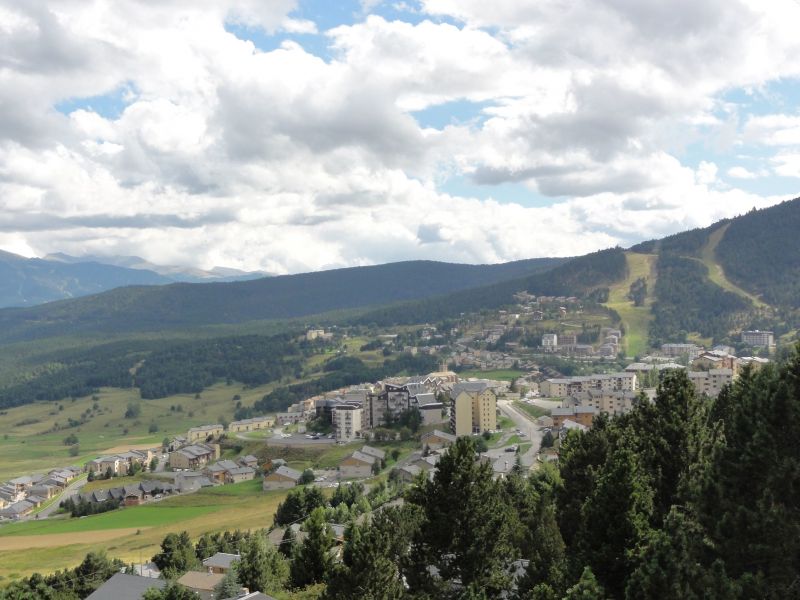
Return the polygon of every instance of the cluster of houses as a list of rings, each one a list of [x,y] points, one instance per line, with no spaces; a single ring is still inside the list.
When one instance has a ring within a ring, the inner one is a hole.
[[[258,465],[256,457],[252,455],[246,455],[235,460],[223,460],[207,465],[202,471],[214,485],[227,484],[233,484],[254,479],[257,471]]]
[[[380,471],[385,464],[386,456],[385,451],[365,444],[359,449],[354,451],[342,460],[338,469],[338,479],[343,480],[368,478]],[[272,460],[270,466],[272,470],[265,474],[262,485],[264,491],[271,491],[292,488],[301,482],[303,475],[301,471],[291,468],[281,459]]]
[[[27,516],[50,499],[61,494],[66,487],[77,477],[81,474],[81,468],[73,466],[69,466],[52,470],[45,474],[26,475],[12,479],[0,485],[0,520],[16,520]]]
[[[135,483],[106,489],[100,489],[77,495],[80,500],[91,503],[103,503],[110,500],[117,502],[121,506],[136,506],[159,497],[181,491],[178,487],[168,482],[162,481],[143,481]]]
[[[111,455],[101,456],[86,463],[84,470],[95,475],[101,475],[124,476],[132,472],[137,467],[146,469],[151,462],[155,455],[152,449],[145,450],[129,450],[123,453]]]
[[[617,356],[621,349],[622,333],[620,329],[607,327],[600,330],[601,341],[597,347],[591,344],[584,344],[578,343],[578,335],[572,332],[550,333],[542,334],[541,345],[544,353],[555,353],[565,356],[580,358],[589,358],[593,357],[610,358]]]
[[[169,581],[159,578],[159,571],[153,564],[149,564],[145,573],[138,575],[119,573],[114,575],[87,598],[87,600],[121,600],[141,598],[151,589],[164,589]],[[200,600],[215,600],[214,590],[222,581],[227,573],[232,570],[241,558],[240,554],[218,553],[204,560],[200,569],[187,572],[176,582],[192,591]],[[219,600],[275,600],[274,598],[263,593],[242,588],[236,596],[229,598],[222,598]]]

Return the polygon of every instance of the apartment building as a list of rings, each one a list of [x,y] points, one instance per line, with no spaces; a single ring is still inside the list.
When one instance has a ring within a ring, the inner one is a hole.
[[[353,404],[341,404],[334,407],[332,417],[335,435],[336,439],[340,441],[352,441],[360,437],[364,425],[363,420],[364,411],[363,407]]]
[[[474,432],[478,433],[497,429],[496,412],[496,396],[494,390],[485,382],[466,382],[457,384],[451,390],[451,398],[452,406],[450,423],[451,429],[456,436],[469,435]]]
[[[549,334],[543,334],[541,342],[543,348],[545,352],[555,352],[558,347],[558,336],[554,333]]]
[[[692,371],[688,372],[688,376],[694,385],[695,389],[698,394],[705,394],[711,397],[716,397],[721,391],[723,387],[733,382],[735,373],[733,369],[712,369],[708,371]]]
[[[261,430],[270,428],[275,425],[275,421],[274,417],[262,416],[230,422],[228,430],[235,433]]]
[[[207,425],[190,428],[187,434],[187,440],[189,443],[206,441],[210,439],[218,439],[224,432],[224,428],[222,424],[210,424],[212,425]]]
[[[540,390],[543,396],[550,397],[563,397],[590,390],[599,390],[604,392],[635,391],[638,387],[638,380],[635,372],[617,372],[617,373],[550,379],[546,380],[540,384]]]
[[[753,331],[743,331],[741,335],[741,341],[749,346],[771,348],[775,346],[774,337],[773,332],[769,331],[751,330]]]

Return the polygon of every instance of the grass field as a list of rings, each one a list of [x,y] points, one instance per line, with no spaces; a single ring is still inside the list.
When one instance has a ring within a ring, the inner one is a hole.
[[[510,381],[514,379],[526,375],[525,371],[510,369],[504,369],[500,370],[488,370],[484,371],[478,370],[473,370],[463,371],[458,374],[463,379],[471,378],[486,379],[498,381]]]
[[[751,300],[756,307],[764,307],[768,306],[756,296],[739,287],[727,278],[721,265],[717,262],[715,253],[718,245],[730,224],[725,224],[710,234],[709,239],[702,251],[701,259],[708,269],[709,279],[716,284],[726,290]]]
[[[541,416],[548,415],[550,414],[548,410],[535,405],[520,401],[515,401],[513,404],[516,409],[523,411],[535,419]]]
[[[231,420],[235,409],[234,395],[240,395],[243,405],[250,405],[273,388],[273,384],[247,389],[239,385],[218,384],[204,391],[198,400],[191,393],[155,400],[141,400],[137,390],[103,389],[97,393],[98,410],[91,410],[95,402],[90,396],[73,401],[42,402],[6,410],[0,414],[0,430],[7,432],[0,439],[0,481],[16,476],[72,464],[81,464],[106,451],[121,451],[138,446],[158,446],[165,437],[186,431],[189,427],[215,422],[221,417]],[[55,424],[66,425],[70,418],[78,420],[88,409],[92,415],[88,422],[76,427],[53,431]],[[63,443],[64,438],[73,433],[78,437],[80,450],[77,456],[70,455],[68,446]],[[135,419],[126,419],[124,415],[129,402],[137,403],[141,408],[141,415]],[[154,422],[159,430],[150,434],[149,429]],[[182,406],[182,412],[173,411],[170,407]]]
[[[285,491],[262,493],[260,481],[255,480],[234,485],[208,489],[194,494],[166,499],[158,503],[129,508],[84,518],[12,524],[0,526],[0,578],[7,580],[26,575],[35,571],[46,573],[78,564],[87,552],[94,550],[105,550],[110,555],[126,561],[138,561],[142,558],[147,559],[157,552],[160,542],[167,533],[185,530],[195,539],[205,532],[268,527],[279,502],[285,497]]]
[[[652,316],[651,309],[657,274],[655,266],[657,255],[625,252],[628,274],[626,279],[611,286],[607,306],[615,311],[620,315],[625,331],[623,339],[623,344],[626,354],[630,356],[637,356],[646,353],[648,346],[648,331]],[[646,278],[648,292],[644,306],[636,307],[628,297],[631,284],[640,277]]]

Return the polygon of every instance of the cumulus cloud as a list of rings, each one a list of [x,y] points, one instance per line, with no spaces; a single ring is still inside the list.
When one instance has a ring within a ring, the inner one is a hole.
[[[797,4],[779,1],[767,10],[755,1],[685,0],[668,5],[654,1],[521,2],[517,0],[422,0],[419,10],[430,18],[410,23],[370,14],[384,3],[369,0],[352,23],[322,32],[294,0],[168,0],[155,4],[141,0],[36,0],[24,3],[0,1],[0,248],[21,248],[27,253],[136,254],[155,262],[229,266],[281,273],[418,258],[485,263],[539,256],[573,255],[699,226],[784,199],[758,196],[720,184],[714,159],[686,165],[672,148],[706,134],[774,148],[773,171],[796,178],[799,123],[796,116],[781,114],[744,118],[739,132],[736,110],[724,105],[720,95],[731,88],[764,85],[774,78],[798,76]],[[494,185],[513,182],[553,200],[549,206],[534,207],[493,200]],[[477,118],[454,119],[444,127],[422,126],[419,114],[461,103],[479,105]],[[117,110],[109,111],[84,102],[63,115],[62,103],[108,95],[119,95]],[[320,57],[284,35],[300,33],[329,44],[330,56]],[[246,36],[254,29],[283,41],[272,51],[260,51]],[[454,176],[472,183],[477,193],[447,194],[443,185]],[[736,166],[725,171],[732,179],[748,179],[750,171]]]

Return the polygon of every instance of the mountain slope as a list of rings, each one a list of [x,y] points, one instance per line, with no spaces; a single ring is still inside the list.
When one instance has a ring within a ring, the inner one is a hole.
[[[19,306],[30,306],[61,299],[88,295],[105,291],[119,286],[142,285],[160,285],[170,283],[170,279],[151,271],[127,268],[91,262],[86,262],[71,264],[39,259],[31,259],[0,251],[0,307]]]
[[[742,217],[733,220],[717,246],[716,255],[726,274],[733,282],[758,296],[764,301],[775,306],[800,307],[800,198],[760,211],[753,211]]]
[[[578,257],[550,270],[518,278],[422,300],[381,307],[366,313],[356,320],[366,324],[388,325],[430,322],[457,317],[463,312],[473,312],[514,303],[513,294],[523,291],[541,295],[583,295],[599,288],[605,288],[625,277],[626,267],[625,252],[619,248],[613,248]]]
[[[170,265],[159,265],[148,261],[138,256],[104,256],[88,255],[80,257],[76,257],[61,253],[46,255],[45,260],[71,264],[91,262],[131,269],[150,271],[161,275],[171,282],[202,283],[214,281],[221,282],[251,280],[271,275],[264,272],[249,272],[231,268],[218,267],[208,270]]]
[[[230,283],[177,284],[155,287],[126,287],[87,297],[23,309],[7,309],[0,311],[0,341],[33,339],[68,334],[137,332],[272,319],[286,319],[337,310],[380,305],[405,300],[413,300],[495,283],[543,271],[564,263],[568,259],[535,259],[495,265],[469,265],[419,261],[343,269]]]

